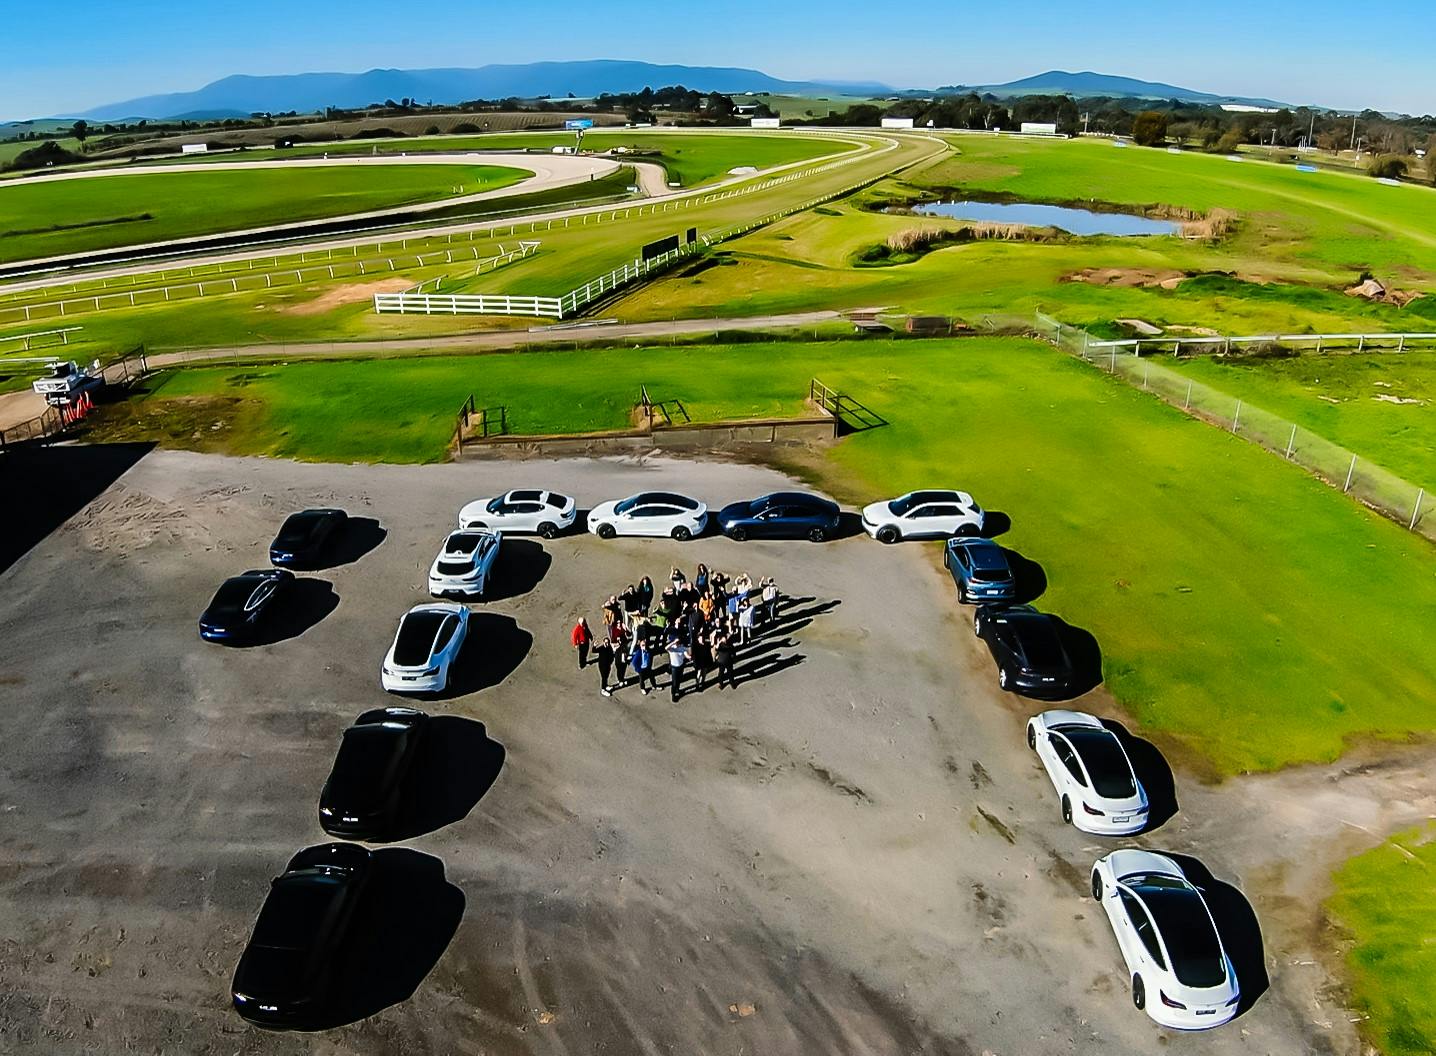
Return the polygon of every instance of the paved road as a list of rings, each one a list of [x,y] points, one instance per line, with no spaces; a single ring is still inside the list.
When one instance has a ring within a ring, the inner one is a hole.
[[[1272,987],[1238,1023],[1203,1036],[1172,1036],[1133,1010],[1110,930],[1087,893],[1086,869],[1111,844],[1063,826],[1049,786],[1021,737],[1032,703],[1003,693],[928,545],[880,546],[861,536],[827,544],[665,540],[505,540],[496,597],[474,606],[473,644],[455,697],[420,705],[446,723],[422,774],[414,836],[384,855],[382,907],[348,957],[368,1020],[317,1038],[249,1030],[226,1007],[228,979],[272,876],[296,848],[323,841],[314,806],[342,728],[362,710],[388,703],[376,671],[400,613],[423,598],[424,572],[459,503],[519,483],[560,487],[588,503],[645,488],[683,487],[715,504],[794,484],[755,466],[661,459],[473,462],[439,466],[336,466],[155,451],[0,575],[1,706],[10,721],[0,763],[0,1049],[51,1056],[107,1051],[249,1054],[483,1052],[496,1056],[691,1053],[995,1056],[1288,1056],[1359,1052],[1345,1010],[1318,987],[1309,891],[1248,861],[1306,857],[1309,827],[1391,821],[1353,808],[1335,775],[1311,773],[1288,789],[1322,817],[1285,808],[1281,780],[1206,790],[1179,774],[1180,815],[1142,843],[1202,855],[1222,880],[1240,883],[1264,912]],[[566,632],[624,584],[696,564],[774,577],[793,601],[783,624],[744,656],[740,687],[686,696],[598,695],[595,670],[577,671]],[[219,649],[196,638],[194,616],[222,577],[258,564],[283,513],[307,505],[339,505],[378,522],[338,567],[313,573],[282,639],[253,649]],[[75,447],[39,453],[73,492],[112,451]],[[1100,690],[1077,705],[1110,712]],[[84,628],[75,625],[76,590],[84,593]]]

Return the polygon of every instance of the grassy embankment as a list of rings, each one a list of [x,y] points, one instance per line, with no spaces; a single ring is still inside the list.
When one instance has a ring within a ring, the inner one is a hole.
[[[1362,1025],[1363,1032],[1385,1056],[1430,1056],[1436,1036],[1436,958],[1433,954],[1431,936],[1436,933],[1436,826],[1429,825],[1397,836],[1378,847],[1347,862],[1335,875],[1336,893],[1325,905],[1329,916],[1353,938],[1347,960],[1355,1006],[1369,1017]]]
[[[454,197],[502,188],[528,176],[519,169],[457,164],[452,165],[292,168],[154,173],[133,170],[101,177],[0,184],[0,261],[15,261],[371,211]]]
[[[183,446],[316,459],[422,461],[441,457],[459,401],[473,391],[481,404],[507,404],[516,432],[559,432],[623,426],[642,382],[658,398],[679,397],[697,419],[798,413],[811,375],[853,392],[893,423],[843,441],[821,464],[819,480],[849,502],[951,479],[1012,519],[1006,543],[1044,565],[1050,588],[1039,604],[1092,631],[1104,650],[1106,683],[1149,733],[1216,775],[1337,758],[1351,738],[1429,737],[1436,724],[1410,701],[1436,699],[1436,643],[1413,615],[1436,608],[1431,546],[1280,461],[1040,345],[1015,339],[901,343],[704,346],[195,369],[172,374],[131,410],[144,432]]]

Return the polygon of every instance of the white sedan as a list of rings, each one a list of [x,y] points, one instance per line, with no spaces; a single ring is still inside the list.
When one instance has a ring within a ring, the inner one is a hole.
[[[1063,819],[1083,832],[1098,835],[1122,836],[1140,833],[1148,823],[1149,802],[1121,741],[1094,716],[1074,711],[1054,710],[1039,714],[1027,723],[1027,742],[1040,759],[1058,795]]]
[[[602,503],[591,510],[588,516],[588,530],[602,538],[609,539],[617,535],[668,537],[683,541],[702,534],[707,524],[708,514],[706,504],[681,494],[658,492],[643,492],[622,500]]]
[[[381,683],[384,689],[395,693],[442,692],[447,688],[452,665],[460,653],[467,633],[469,610],[463,605],[450,602],[434,602],[413,607],[401,620],[395,638],[381,667]]]
[[[1092,896],[1105,910],[1131,978],[1133,1003],[1161,1025],[1175,1029],[1194,1030],[1210,1028],[1230,1021],[1238,1011],[1240,992],[1233,965],[1225,952],[1212,915],[1200,891],[1188,880],[1179,864],[1167,856],[1135,849],[1120,849],[1095,862],[1091,876]]]
[[[576,502],[572,497],[549,491],[531,489],[510,491],[496,497],[474,500],[461,508],[458,519],[459,529],[475,529],[488,528],[510,533],[537,534],[545,538],[553,538],[573,524],[576,518]]]
[[[943,538],[981,535],[985,520],[984,511],[975,502],[970,494],[961,491],[930,490],[912,492],[888,501],[873,503],[862,510],[863,529],[879,542],[892,543],[911,538]]]
[[[484,594],[491,579],[491,574],[502,543],[500,533],[487,530],[461,530],[449,534],[443,546],[431,566],[428,581],[430,593],[436,596],[459,595],[463,596]]]

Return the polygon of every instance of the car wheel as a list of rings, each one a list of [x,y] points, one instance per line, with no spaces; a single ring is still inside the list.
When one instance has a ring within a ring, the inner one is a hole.
[[[980,637],[982,632],[982,625],[980,613],[974,615],[973,622],[974,635]]]
[[[1100,902],[1103,895],[1103,883],[1100,874],[1094,871],[1091,877],[1091,889],[1093,900]]]
[[[542,522],[538,527],[538,534],[545,539],[552,539],[556,537],[558,533],[556,526],[550,522]]]
[[[826,537],[825,531],[820,527],[813,527],[808,534],[808,539],[813,542],[820,543],[824,541]]]
[[[742,542],[746,541],[748,537],[747,530],[741,527],[735,527],[730,531],[729,536],[733,541]]]
[[[1072,824],[1072,806],[1069,797],[1063,795],[1061,803],[1061,812],[1064,823]]]
[[[1006,668],[999,668],[999,686],[1005,691],[1010,688],[1010,677]]]
[[[599,538],[607,540],[615,537],[616,531],[613,525],[605,523],[600,525],[597,530]]]
[[[1027,728],[1027,744],[1030,749],[1035,751],[1036,737],[1036,731],[1034,727],[1030,725]]]
[[[1145,1010],[1145,986],[1142,979],[1139,975],[1133,977],[1132,986],[1132,995],[1134,1006],[1139,1010]]]
[[[672,530],[672,537],[676,540],[681,542],[691,539],[691,531],[685,526],[680,525]]]
[[[885,544],[892,544],[897,542],[900,538],[897,528],[890,526],[884,526],[877,532],[876,536],[877,540]]]

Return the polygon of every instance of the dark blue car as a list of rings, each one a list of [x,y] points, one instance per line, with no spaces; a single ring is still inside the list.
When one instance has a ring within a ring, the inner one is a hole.
[[[274,565],[289,567],[312,567],[322,563],[326,549],[347,522],[348,516],[343,509],[321,508],[301,511],[289,516],[271,544],[269,557]]]
[[[753,500],[736,502],[724,507],[718,514],[717,519],[720,530],[734,541],[756,538],[808,539],[817,542],[833,537],[838,531],[840,509],[836,504],[818,496],[802,493],[773,493]]]
[[[295,579],[293,573],[279,569],[250,570],[225,581],[199,619],[199,634],[207,641],[231,641],[248,639],[256,634],[275,601]]]
[[[1011,602],[1015,599],[1016,589],[1015,579],[1005,553],[1001,547],[990,539],[980,538],[957,538],[948,542],[945,552],[944,561],[952,576],[961,602],[983,604]]]

